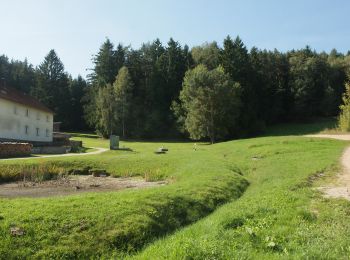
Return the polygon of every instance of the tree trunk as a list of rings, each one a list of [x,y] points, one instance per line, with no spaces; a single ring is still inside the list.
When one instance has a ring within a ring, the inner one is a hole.
[[[124,139],[125,137],[125,111],[124,107],[125,103],[124,102],[122,109],[122,133]]]
[[[215,143],[215,139],[214,135],[212,135],[210,136],[211,144],[214,144]]]
[[[125,126],[124,119],[123,117],[122,124],[122,130],[123,138],[125,138]]]
[[[215,128],[214,123],[213,112],[214,114],[213,109],[213,105],[211,101],[210,105],[211,103],[210,110],[210,134],[211,144],[214,144],[215,142]]]

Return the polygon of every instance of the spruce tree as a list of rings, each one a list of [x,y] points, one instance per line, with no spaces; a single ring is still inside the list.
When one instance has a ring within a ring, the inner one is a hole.
[[[45,58],[43,62],[38,66],[36,73],[36,85],[32,92],[32,94],[51,109],[55,112],[55,120],[62,122],[62,128],[69,128],[71,108],[71,104],[70,102],[71,98],[69,88],[69,79],[67,74],[64,70],[64,66],[54,50],[51,50]]]

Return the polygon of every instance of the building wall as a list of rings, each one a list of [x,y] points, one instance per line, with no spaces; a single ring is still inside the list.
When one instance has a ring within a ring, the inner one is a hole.
[[[27,141],[48,142],[52,142],[53,122],[53,114],[6,100],[0,98],[0,139],[10,139]]]

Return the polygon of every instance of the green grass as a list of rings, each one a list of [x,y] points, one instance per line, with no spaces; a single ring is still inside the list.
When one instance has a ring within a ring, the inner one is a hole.
[[[98,155],[21,161],[22,167],[44,164],[49,164],[66,169],[90,167],[106,169],[116,176],[143,176],[151,180],[166,179],[170,184],[161,187],[117,192],[95,193],[44,199],[0,199],[0,258],[58,258],[62,259],[83,258],[187,259],[281,259],[296,258],[323,259],[328,258],[341,259],[350,254],[349,239],[350,224],[348,220],[350,213],[350,203],[342,200],[325,199],[315,188],[319,183],[328,181],[338,171],[338,160],[347,142],[290,136],[275,136],[232,141],[213,145],[200,144],[195,152],[192,143],[132,142],[122,142],[122,146],[131,147],[133,152],[111,151]],[[75,136],[88,147],[108,147],[108,142],[91,136]],[[9,230],[12,225],[22,227],[27,231],[23,237],[10,237]],[[156,155],[152,152],[162,145],[170,149],[168,154]],[[18,161],[0,162],[0,167],[18,168]],[[298,127],[297,133],[310,131],[310,125]],[[320,172],[326,173],[322,179],[309,178]],[[276,130],[275,135],[280,135],[282,130]]]
[[[332,176],[336,171],[338,158],[344,146],[342,142],[307,138],[283,137],[244,140],[231,143],[235,148],[231,154],[232,162],[236,159],[247,168],[244,176],[250,181],[250,185],[245,193],[239,200],[227,204],[216,211],[208,217],[153,244],[137,255],[135,259],[286,259],[343,259],[350,254],[349,240],[350,222],[349,224],[350,203],[340,200],[324,199],[320,193],[314,189],[315,184],[311,182],[309,176],[323,171],[328,176]],[[225,151],[227,144],[219,144],[216,148]],[[253,156],[262,158],[251,162]]]
[[[22,160],[20,166],[17,161],[4,161],[0,167],[20,168],[33,167],[35,165],[54,165],[61,168],[83,168],[87,166],[98,168],[105,168],[115,176],[141,175],[150,180],[166,179],[170,184],[162,187],[117,192],[93,193],[57,198],[33,199],[0,199],[0,231],[2,239],[0,241],[0,257],[9,258],[15,255],[19,258],[31,257],[44,258],[67,258],[108,257],[114,254],[120,256],[131,253],[157,238],[196,221],[209,214],[219,206],[227,202],[238,198],[246,189],[248,182],[240,175],[231,170],[224,160],[218,153],[211,153],[211,147],[207,145],[201,145],[198,151],[193,151],[193,144],[187,143],[168,143],[169,153],[162,155],[154,155],[154,150],[163,144],[159,143],[145,143],[131,142],[125,144],[134,150],[133,152],[119,151],[110,151],[100,155],[88,155],[84,157],[71,157],[29,160]],[[11,237],[9,231],[12,224],[26,229],[26,235],[22,237]],[[97,139],[83,139],[89,147],[93,143],[100,147],[106,146],[108,142]]]
[[[323,132],[327,133],[330,132],[336,132],[337,124],[337,118],[324,118],[322,119],[318,119],[313,121],[302,123],[289,123],[274,125],[267,128],[265,135],[268,136],[281,136],[298,135],[296,136],[311,134],[315,134]]]

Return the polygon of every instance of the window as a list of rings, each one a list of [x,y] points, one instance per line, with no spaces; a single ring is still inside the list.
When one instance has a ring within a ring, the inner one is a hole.
[[[29,117],[29,109],[26,109],[26,117]]]
[[[39,128],[36,128],[36,136],[39,136]]]
[[[46,137],[49,137],[49,129],[46,129]]]
[[[37,120],[40,120],[40,114],[41,113],[37,112],[36,117]]]
[[[17,106],[14,106],[14,114],[17,114]]]
[[[28,136],[29,130],[29,126],[26,125],[25,128],[25,134],[27,134]]]

